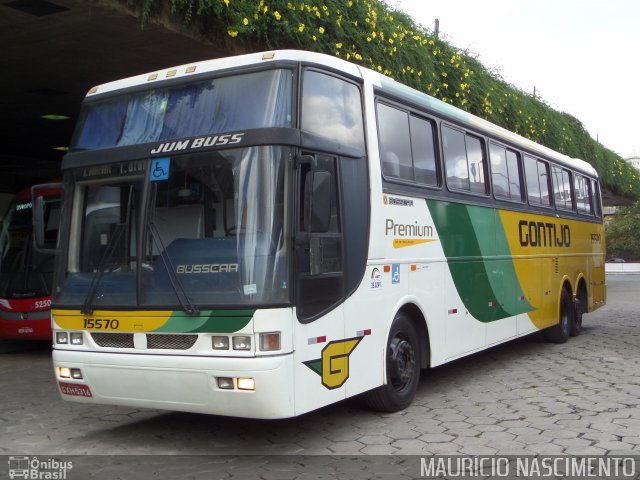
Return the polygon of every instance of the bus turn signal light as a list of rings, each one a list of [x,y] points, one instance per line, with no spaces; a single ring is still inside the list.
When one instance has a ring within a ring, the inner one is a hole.
[[[271,332],[267,333],[260,333],[260,351],[275,351],[280,350],[281,346],[281,337],[280,332]]]

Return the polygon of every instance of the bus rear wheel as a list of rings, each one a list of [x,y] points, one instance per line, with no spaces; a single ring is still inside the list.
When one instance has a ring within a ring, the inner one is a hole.
[[[399,312],[394,319],[389,335],[385,357],[387,383],[367,393],[364,398],[368,406],[376,411],[393,412],[402,410],[410,405],[415,395],[418,386],[420,374],[420,347],[415,329],[407,314],[403,312]]]
[[[571,327],[570,332],[570,336],[575,336],[579,335],[582,330],[582,321],[583,313],[585,312],[587,303],[586,291],[582,288],[578,290],[578,294],[575,299],[574,304],[574,318]]]
[[[570,335],[572,327],[575,321],[575,312],[569,291],[565,288],[563,288],[560,299],[559,320],[558,324],[543,330],[543,333],[546,340],[553,343],[565,343]]]

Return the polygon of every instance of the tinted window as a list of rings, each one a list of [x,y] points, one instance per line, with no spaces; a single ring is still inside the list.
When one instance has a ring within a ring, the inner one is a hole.
[[[485,167],[484,153],[481,140],[478,138],[445,126],[443,129],[443,147],[447,172],[447,183],[449,187],[453,189],[464,190],[474,193],[486,194]]]
[[[492,174],[493,190],[496,197],[509,198],[509,186],[508,169],[506,157],[506,148],[494,144],[490,144],[490,158]]]
[[[571,184],[569,171],[553,165],[552,168],[552,177],[554,189],[554,200],[557,208],[568,210],[573,210],[573,201],[571,193]]]
[[[379,134],[380,151],[383,174],[387,177],[399,178],[409,180],[413,180],[411,149],[411,143],[409,127],[409,120],[407,112],[379,103],[377,107]]]
[[[594,202],[594,210],[597,217],[602,217],[601,206],[600,190],[598,182],[594,180],[593,182],[592,180],[592,190]]]
[[[269,70],[190,83],[172,87],[156,88],[141,92],[116,96],[105,100],[84,103],[71,149],[95,149],[125,146],[216,133],[257,128],[276,127],[291,127],[293,73],[288,70]]]
[[[515,152],[504,147],[492,143],[490,146],[490,157],[492,172],[493,191],[496,197],[504,198],[516,201],[521,201],[520,172],[520,168],[519,155]]]
[[[470,190],[469,174],[466,153],[465,140],[465,136],[463,132],[446,127],[443,127],[443,146],[447,179],[447,183],[450,188],[461,190]]]
[[[578,174],[576,174],[574,178],[574,182],[576,198],[576,203],[578,211],[582,213],[592,213],[592,208],[591,189],[591,185],[590,180],[583,176]]]
[[[338,78],[315,71],[305,71],[304,79],[301,126],[303,130],[331,139],[345,145],[364,150],[364,135],[361,100],[359,88],[355,85]]]
[[[521,176],[521,172],[520,155],[514,151],[508,150],[506,153],[509,176],[509,191],[511,200],[518,201],[522,201]]]
[[[430,121],[411,115],[409,112],[378,102],[377,109],[381,163],[384,176],[388,178],[396,178],[431,185],[437,185],[436,160],[433,133],[433,126]]]
[[[529,203],[535,205],[551,205],[550,200],[548,184],[549,172],[547,163],[525,155],[525,169],[527,189],[527,194]]]
[[[486,193],[484,156],[482,146],[480,139],[467,135],[465,137],[467,152],[467,157],[469,168],[470,188],[471,192],[476,193]]]
[[[411,137],[414,171],[414,178],[416,182],[432,185],[437,185],[436,160],[433,133],[433,126],[431,122],[411,115],[410,119]]]

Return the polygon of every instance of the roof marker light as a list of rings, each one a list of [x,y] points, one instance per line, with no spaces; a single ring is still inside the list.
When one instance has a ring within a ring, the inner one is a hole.
[[[156,80],[158,78],[158,74],[157,73],[153,73],[153,74],[148,75],[147,80],[148,81]]]
[[[167,77],[174,77],[176,75],[177,71],[176,69],[172,69],[174,70],[167,71],[166,76]]]
[[[197,67],[195,66],[192,66],[188,67],[185,71],[185,73],[191,73],[195,72]]]
[[[268,53],[264,53],[262,56],[262,60],[270,60],[274,58],[275,56],[275,52],[270,52]]]
[[[94,94],[98,91],[98,87],[96,86],[95,86],[91,88],[87,94],[87,95]]]

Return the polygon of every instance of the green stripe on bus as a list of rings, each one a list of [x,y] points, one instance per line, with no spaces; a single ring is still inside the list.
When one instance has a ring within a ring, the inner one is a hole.
[[[155,332],[187,333],[233,333],[238,331],[248,325],[256,311],[254,310],[202,310],[198,316],[189,315],[183,312],[174,312],[166,323],[161,327],[155,330]]]
[[[467,310],[479,321],[489,322],[534,310],[526,300],[521,300],[523,293],[512,262],[506,236],[497,209],[437,201],[426,200],[439,236],[455,286]]]

